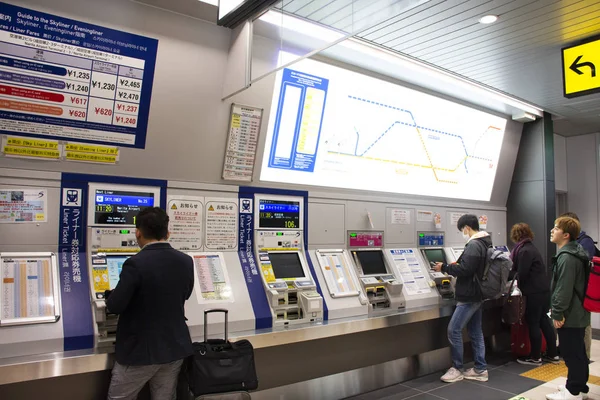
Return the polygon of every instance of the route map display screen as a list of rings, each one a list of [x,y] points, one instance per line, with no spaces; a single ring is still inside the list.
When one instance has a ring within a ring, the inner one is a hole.
[[[265,228],[288,229],[300,229],[300,203],[296,201],[268,200],[264,199],[260,199],[259,204],[259,228]]]
[[[94,207],[94,222],[98,224],[119,225],[135,225],[135,219],[138,212],[145,208],[154,206],[154,193],[133,192],[129,191],[96,189],[94,198],[95,202]]]
[[[317,61],[306,59],[278,72],[275,82],[260,179],[264,181],[322,186],[485,201],[490,201],[507,121],[503,118],[420,92]]]

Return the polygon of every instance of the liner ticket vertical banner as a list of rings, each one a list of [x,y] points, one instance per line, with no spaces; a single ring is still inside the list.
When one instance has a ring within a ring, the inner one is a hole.
[[[241,264],[244,277],[249,293],[256,320],[256,329],[268,328],[272,327],[273,320],[270,307],[267,300],[261,276],[259,274],[257,264],[253,252],[254,229],[253,212],[254,193],[250,190],[245,192],[244,187],[240,187],[239,194],[239,238],[238,253]]]
[[[92,348],[94,347],[94,332],[89,287],[89,282],[86,252],[86,227],[87,183],[79,181],[69,181],[63,176],[61,183],[61,201],[59,230],[58,257],[62,310],[62,320],[64,335],[64,351]]]

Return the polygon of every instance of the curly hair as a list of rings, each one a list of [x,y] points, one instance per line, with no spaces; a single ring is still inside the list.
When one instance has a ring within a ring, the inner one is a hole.
[[[515,243],[517,243],[522,240],[528,238],[532,240],[534,239],[534,234],[530,227],[527,223],[517,223],[512,226],[511,230],[510,235],[511,240]]]

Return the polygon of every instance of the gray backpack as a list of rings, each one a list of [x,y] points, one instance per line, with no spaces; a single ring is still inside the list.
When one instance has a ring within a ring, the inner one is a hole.
[[[503,252],[488,246],[486,256],[486,262],[481,281],[476,273],[474,276],[474,280],[479,284],[483,300],[487,300],[499,298],[507,292],[508,277],[512,267],[512,262],[508,255]]]

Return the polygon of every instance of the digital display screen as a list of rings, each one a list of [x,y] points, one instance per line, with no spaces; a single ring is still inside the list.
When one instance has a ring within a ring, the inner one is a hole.
[[[114,290],[116,287],[119,281],[124,262],[130,257],[128,256],[107,256],[106,260],[107,260],[108,279],[109,279],[110,290]]]
[[[387,270],[383,259],[383,255],[381,251],[353,251],[354,254],[361,266],[364,275],[380,275],[387,274]]]
[[[301,278],[305,277],[304,272],[298,253],[286,253],[274,252],[269,254],[269,258],[271,262],[273,273],[276,279],[297,278]]]
[[[445,264],[447,263],[445,255],[443,249],[425,249],[423,251],[429,262],[440,262]]]
[[[154,193],[133,192],[129,191],[96,189],[94,199],[94,222],[98,224],[119,225],[135,225],[135,220],[138,213],[145,208],[154,206]]]
[[[499,163],[507,119],[396,84],[332,65],[306,58],[276,73],[260,178],[263,181],[386,192],[486,201],[490,200]]]
[[[259,228],[265,228],[288,229],[300,229],[300,203],[297,201],[271,200],[261,199],[259,201]]]

